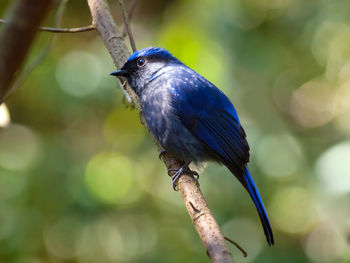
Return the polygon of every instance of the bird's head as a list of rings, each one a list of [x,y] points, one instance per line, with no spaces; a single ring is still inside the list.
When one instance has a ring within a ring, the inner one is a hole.
[[[152,80],[159,71],[165,67],[174,63],[181,63],[166,50],[162,48],[152,47],[147,48],[143,49],[137,51],[132,54],[120,70],[115,71],[110,74],[118,77],[123,77],[127,79],[130,86],[138,94],[148,82]]]

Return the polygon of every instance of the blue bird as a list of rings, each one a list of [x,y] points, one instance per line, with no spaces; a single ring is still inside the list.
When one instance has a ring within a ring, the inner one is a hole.
[[[148,127],[165,151],[185,163],[175,174],[172,178],[174,188],[178,179],[185,170],[189,171],[188,165],[192,162],[199,163],[212,160],[225,165],[237,178],[249,193],[257,209],[268,244],[273,246],[274,242],[272,230],[264,205],[257,188],[246,166],[249,161],[249,148],[245,132],[242,127],[235,109],[230,100],[217,87],[173,56],[166,50],[162,48],[151,47],[134,52],[121,69],[110,74],[112,75],[126,78],[130,86],[140,98],[143,112]]]

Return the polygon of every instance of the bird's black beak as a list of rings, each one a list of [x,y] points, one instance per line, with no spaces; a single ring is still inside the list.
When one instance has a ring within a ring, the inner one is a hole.
[[[111,73],[110,74],[110,75],[118,77],[120,76],[123,77],[127,77],[125,76],[129,73],[125,70],[121,70],[123,69],[115,71]]]

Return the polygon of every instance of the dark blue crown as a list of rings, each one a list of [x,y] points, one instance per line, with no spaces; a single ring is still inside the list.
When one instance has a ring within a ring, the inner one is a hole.
[[[156,56],[160,58],[171,58],[173,57],[170,52],[169,53],[166,49],[157,47],[149,47],[137,51],[132,54],[129,58],[128,61],[134,60],[136,58],[141,57]]]

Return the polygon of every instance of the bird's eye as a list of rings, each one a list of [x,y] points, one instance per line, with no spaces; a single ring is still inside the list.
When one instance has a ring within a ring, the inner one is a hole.
[[[146,64],[146,60],[143,58],[138,58],[137,62],[137,66],[140,68],[144,66]]]

